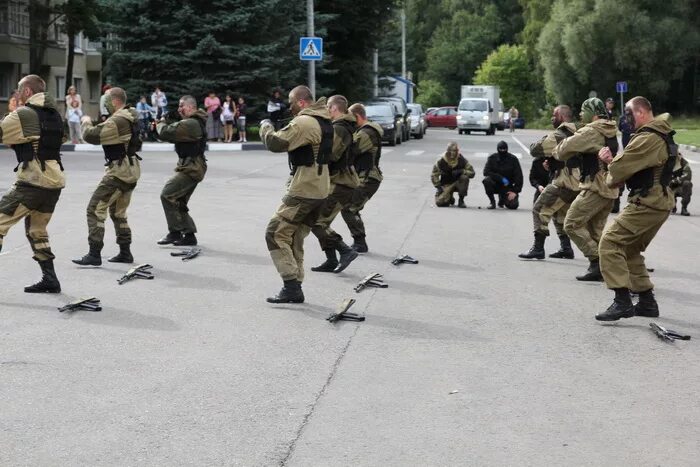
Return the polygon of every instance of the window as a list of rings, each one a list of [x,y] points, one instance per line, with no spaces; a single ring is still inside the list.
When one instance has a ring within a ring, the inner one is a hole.
[[[57,99],[59,96],[64,96],[65,94],[65,77],[61,76],[56,76],[55,78],[56,90],[54,95],[55,95]]]
[[[99,73],[88,73],[88,77],[89,97],[90,101],[97,101],[100,97],[100,77]]]
[[[440,116],[444,116],[447,115],[448,111],[448,109],[439,109],[436,113],[436,115]]]
[[[9,98],[11,93],[10,84],[10,75],[4,72],[0,72],[0,98]]]
[[[12,35],[25,38],[29,38],[29,15],[26,1],[11,0],[9,3],[9,34]]]
[[[83,79],[78,77],[75,77],[73,81],[74,84],[73,84],[76,89],[76,93],[78,94],[82,94],[82,87]]]
[[[4,7],[0,7],[0,34],[8,34],[8,30],[9,26],[8,22],[8,9]]]

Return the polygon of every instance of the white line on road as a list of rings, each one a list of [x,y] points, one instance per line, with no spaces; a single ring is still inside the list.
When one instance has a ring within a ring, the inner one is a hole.
[[[419,156],[426,152],[423,150],[412,150],[414,151],[409,151],[404,155],[409,156]]]
[[[524,150],[526,154],[529,154],[529,148],[526,147],[516,136],[512,135],[511,134],[511,138]],[[519,158],[521,158],[520,156]]]
[[[386,149],[382,148],[382,153],[384,154],[388,154],[394,151],[394,149]]]

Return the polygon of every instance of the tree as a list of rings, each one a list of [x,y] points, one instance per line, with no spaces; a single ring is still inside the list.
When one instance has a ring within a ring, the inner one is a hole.
[[[534,118],[536,111],[534,95],[535,91],[535,83],[525,47],[521,45],[501,45],[486,58],[474,75],[474,84],[495,85],[499,86],[502,100],[507,107],[514,105],[518,107],[522,115],[528,118]]]
[[[425,79],[420,81],[418,88],[418,94],[415,101],[422,105],[425,107],[434,107],[441,106],[448,102],[448,95],[443,85],[438,81],[427,79]]]
[[[97,0],[67,0],[66,2],[57,6],[55,11],[59,14],[62,21],[62,30],[67,36],[67,55],[65,87],[65,94],[68,94],[68,88],[72,85],[73,79],[73,70],[75,51],[75,38],[81,31],[89,38],[93,38],[98,37],[100,32],[96,13],[98,6]]]
[[[48,67],[43,64],[48,44],[48,34],[49,28],[53,22],[51,19],[53,9],[51,0],[29,0],[27,7],[29,16],[29,74],[45,75]]]
[[[693,105],[693,91],[689,90],[682,97],[670,92],[682,82],[685,72],[700,52],[700,35],[694,19],[693,2],[686,0],[668,0],[662,3],[654,0],[619,0],[615,2],[596,0],[593,6],[588,0],[557,0],[553,6],[551,20],[543,29],[539,39],[537,49],[541,56],[546,86],[556,97],[559,103],[577,104],[587,97],[589,91],[595,90],[603,97],[614,93],[616,80],[628,80],[631,93],[645,95],[655,103],[657,108],[687,108]]]

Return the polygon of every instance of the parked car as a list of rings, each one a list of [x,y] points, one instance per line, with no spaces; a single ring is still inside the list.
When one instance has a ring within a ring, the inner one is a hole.
[[[410,113],[406,102],[403,98],[397,97],[380,97],[372,99],[375,101],[384,102],[390,102],[394,104],[398,111],[402,116],[403,120],[403,127],[402,140],[406,141],[410,139],[410,120],[409,115]]]
[[[410,112],[410,129],[411,135],[418,139],[422,139],[426,131],[427,127],[427,123],[425,120],[425,114],[423,111],[422,105],[413,103],[407,104],[409,108]]]
[[[456,118],[457,116],[457,108],[452,106],[440,107],[426,114],[425,119],[429,127],[446,127],[454,130],[457,126]]]
[[[367,118],[381,126],[384,132],[382,140],[388,142],[391,147],[402,143],[403,121],[402,116],[396,112],[395,106],[388,102],[370,102],[364,104]]]

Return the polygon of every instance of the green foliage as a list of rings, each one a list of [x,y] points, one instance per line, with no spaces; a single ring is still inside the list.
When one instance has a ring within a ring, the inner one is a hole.
[[[420,81],[417,91],[416,103],[417,102],[425,107],[431,107],[442,106],[449,102],[447,93],[443,85],[439,81],[426,79]]]
[[[534,104],[534,82],[530,65],[525,47],[520,45],[502,45],[490,54],[475,73],[473,83],[478,84],[499,86],[502,99],[506,108],[515,105],[526,119],[534,118],[536,111]]]

